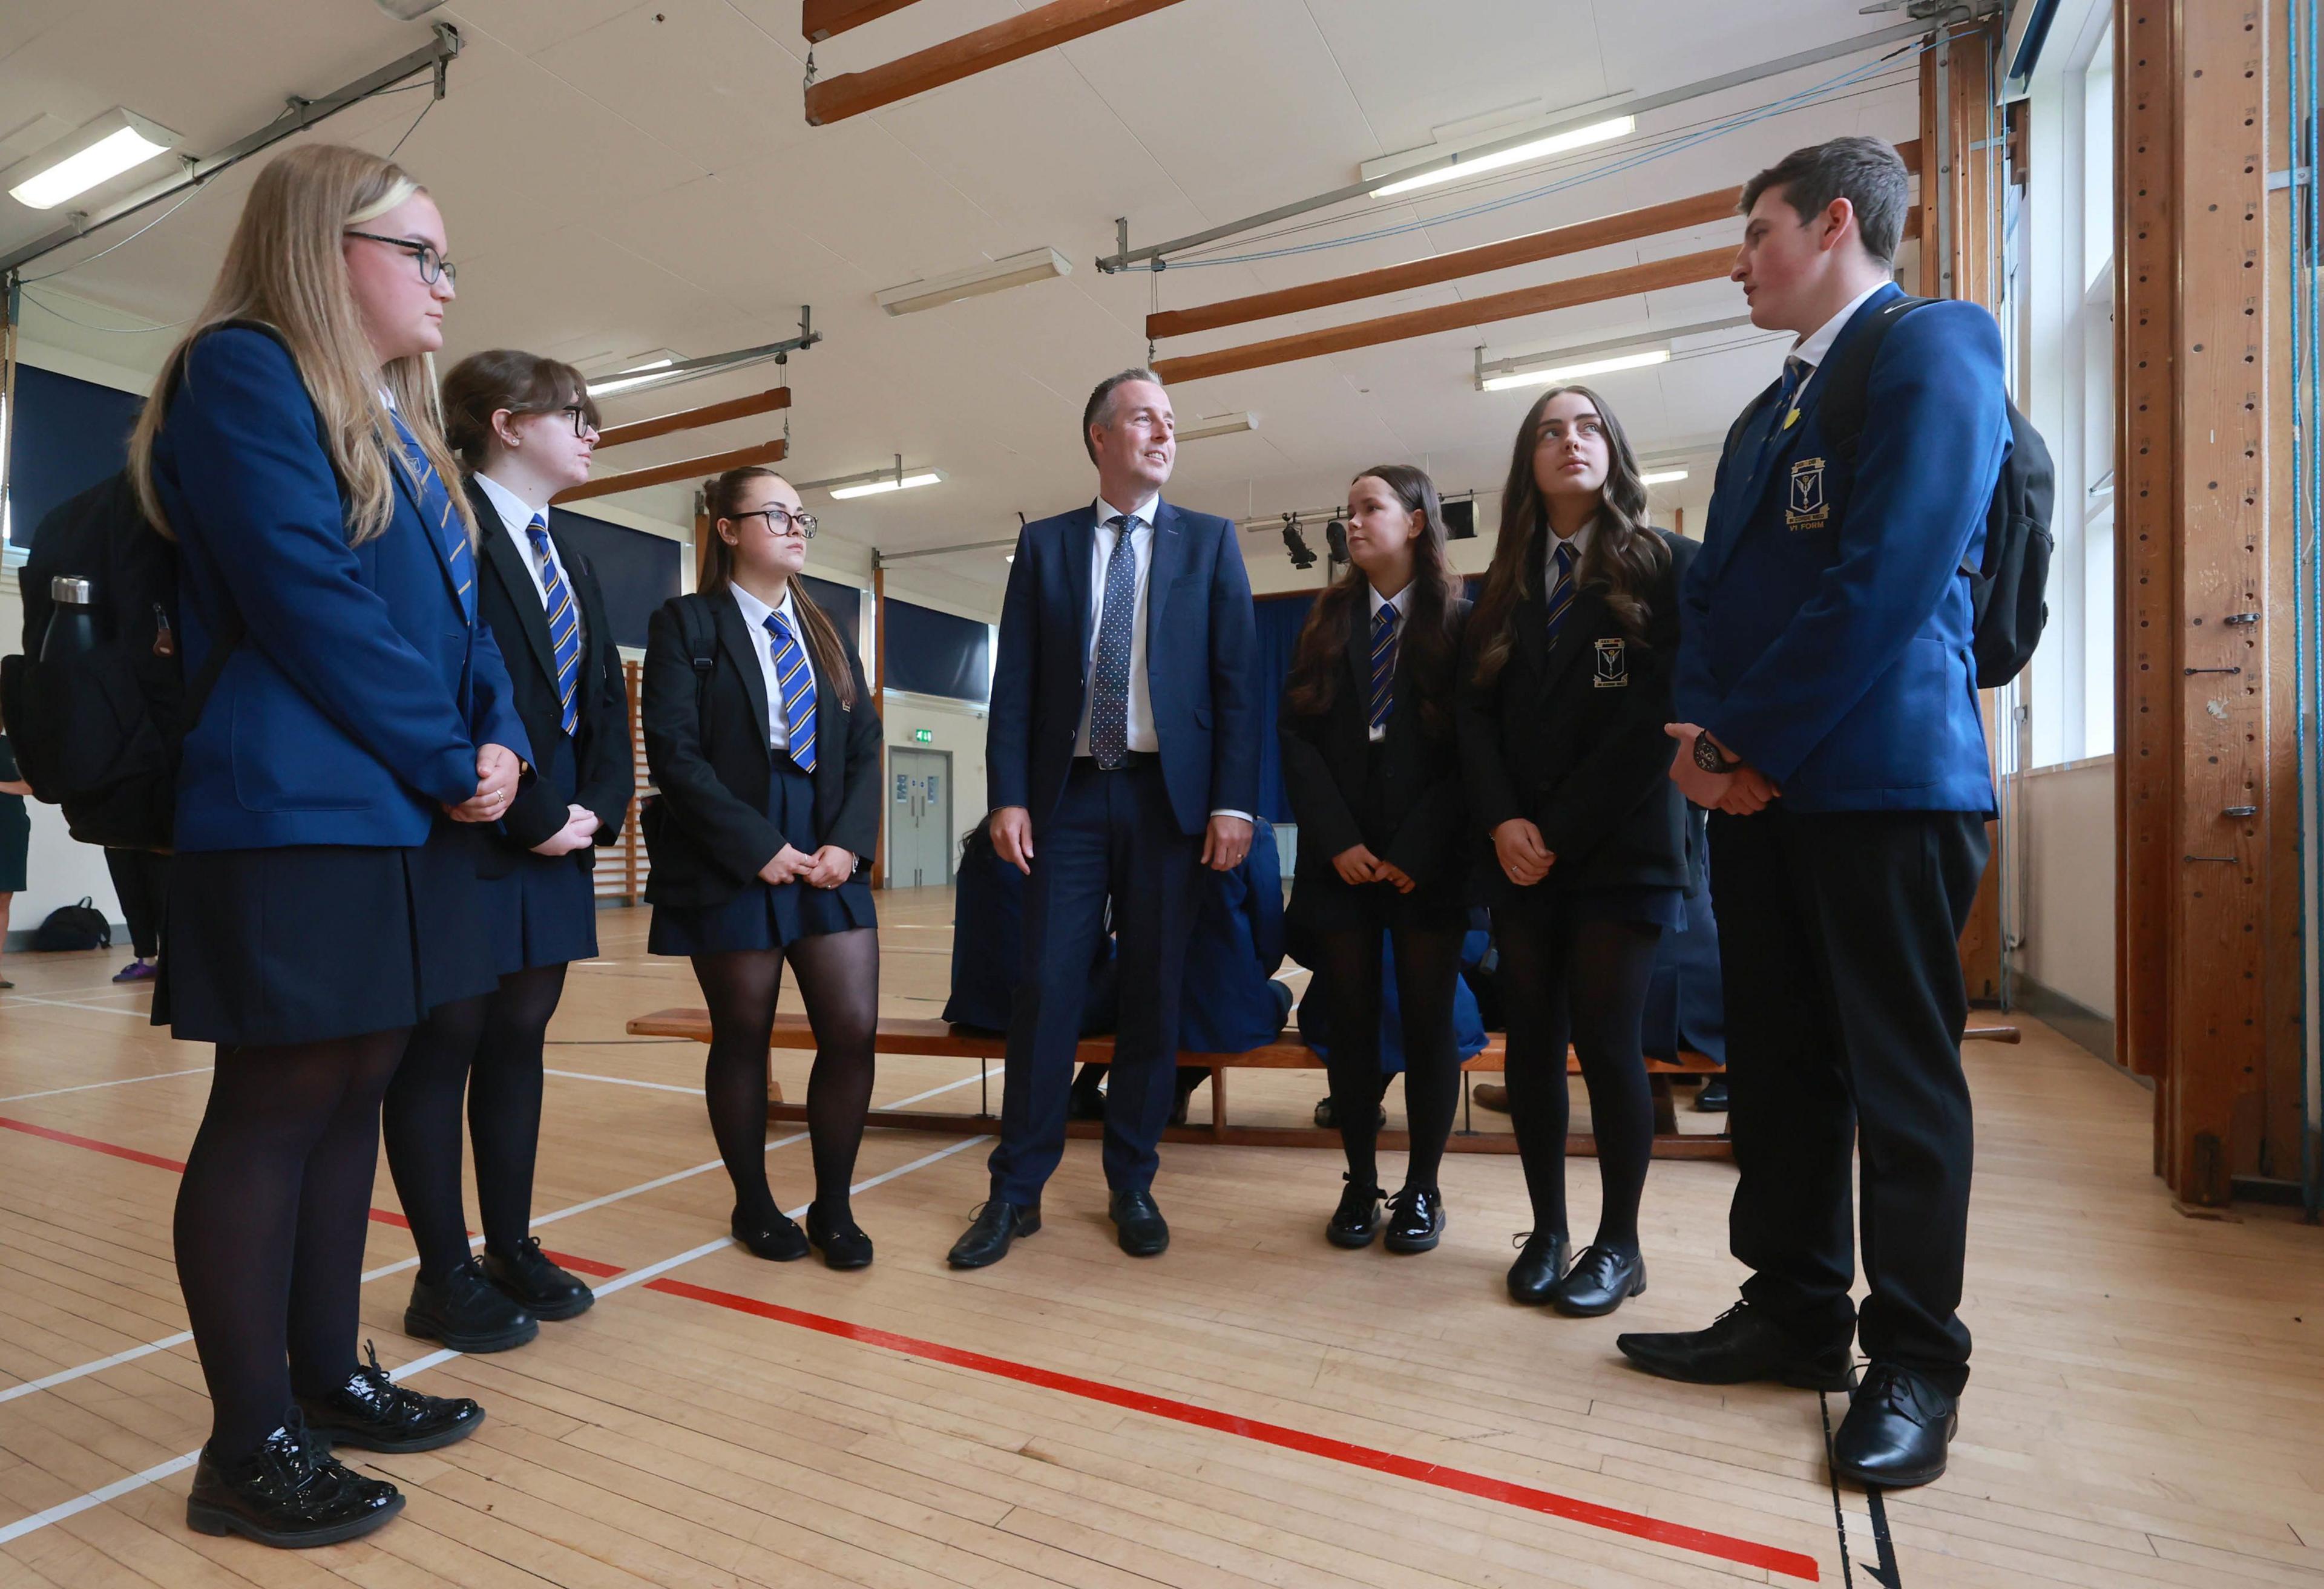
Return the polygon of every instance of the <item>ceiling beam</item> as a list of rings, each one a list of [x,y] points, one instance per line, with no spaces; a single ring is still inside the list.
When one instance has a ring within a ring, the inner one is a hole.
[[[1735,217],[1738,188],[1731,187],[1410,262],[1213,304],[1148,315],[1145,331],[1149,339],[1190,334],[1423,287]],[[1916,140],[1896,146],[1909,170],[1918,171],[1921,143]]]
[[[601,430],[597,450],[698,428],[791,407],[791,390],[786,386],[751,395]]]
[[[817,43],[915,4],[918,0],[802,0],[801,34],[811,43]]]
[[[576,501],[687,480],[697,480],[734,468],[779,463],[787,455],[787,443],[779,439],[749,447],[602,477],[557,493],[550,501],[556,505],[567,505]]]
[[[806,119],[810,125],[829,125],[1179,3],[1176,0],[1052,0],[1023,14],[876,67],[841,75],[809,85],[806,94]]]

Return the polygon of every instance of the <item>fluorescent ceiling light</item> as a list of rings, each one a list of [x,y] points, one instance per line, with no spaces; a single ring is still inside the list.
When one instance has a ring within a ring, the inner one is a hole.
[[[1544,158],[1571,150],[1628,136],[1635,131],[1636,116],[1621,115],[1493,152],[1466,157],[1457,153],[1451,157],[1451,163],[1373,188],[1370,197],[1380,198],[1478,175]]]
[[[666,377],[662,374],[678,362],[674,355],[654,360],[620,372],[613,377],[588,383],[586,392],[592,398],[603,397],[651,383]]]
[[[882,478],[851,486],[830,488],[829,494],[835,499],[846,500],[927,486],[941,482],[945,477],[938,472],[928,471],[904,476],[899,480],[891,473]]]
[[[180,135],[124,108],[115,107],[80,127],[66,138],[23,161],[7,175],[8,191],[21,203],[36,210],[54,207],[168,151],[179,142]]]
[[[1192,427],[1178,429],[1175,438],[1181,443],[1201,440],[1225,435],[1257,430],[1259,417],[1252,412],[1200,418]]]
[[[1044,247],[940,277],[910,282],[876,293],[876,301],[891,317],[934,308],[959,300],[1072,273],[1071,262],[1055,248]]]
[[[1690,477],[1689,470],[1679,468],[1641,473],[1640,478],[1642,483],[1649,486],[1684,481]]]
[[[1599,374],[1658,365],[1669,361],[1671,353],[1667,346],[1650,350],[1526,371],[1513,372],[1487,378],[1481,382],[1481,389],[1491,392],[1531,386],[1549,385]]]

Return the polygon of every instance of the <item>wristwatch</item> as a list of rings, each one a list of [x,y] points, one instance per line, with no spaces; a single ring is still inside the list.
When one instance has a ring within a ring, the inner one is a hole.
[[[1692,755],[1696,766],[1705,773],[1722,774],[1730,772],[1743,764],[1739,759],[1729,759],[1725,756],[1708,732],[1699,732],[1694,742]]]

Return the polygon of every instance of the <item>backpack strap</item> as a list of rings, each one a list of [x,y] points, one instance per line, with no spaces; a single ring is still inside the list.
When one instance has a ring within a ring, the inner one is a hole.
[[[1906,295],[1883,305],[1853,335],[1822,374],[1828,384],[1818,403],[1818,418],[1825,442],[1838,458],[1853,466],[1868,404],[1868,392],[1873,367],[1887,335],[1904,316],[1934,300]]]

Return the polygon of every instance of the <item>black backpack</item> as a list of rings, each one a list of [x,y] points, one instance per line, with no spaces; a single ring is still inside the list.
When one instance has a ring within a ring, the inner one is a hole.
[[[1980,566],[1961,568],[1969,576],[1973,608],[1972,649],[1978,689],[1998,688],[2016,676],[2032,657],[2047,620],[2046,580],[2053,547],[2054,466],[2047,445],[2029,420],[2005,397],[2013,445],[1992,490]],[[1904,296],[1882,307],[1823,374],[1828,385],[1817,406],[1825,437],[1833,453],[1852,465],[1864,421],[1873,364],[1887,334],[1907,315],[1932,299]]]
[[[33,950],[45,952],[88,951],[112,946],[111,929],[103,914],[93,906],[93,897],[86,896],[77,905],[60,906],[50,913],[33,934]]]

